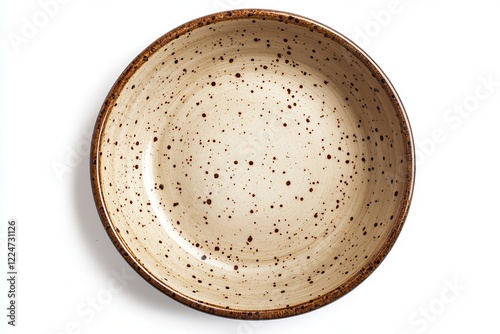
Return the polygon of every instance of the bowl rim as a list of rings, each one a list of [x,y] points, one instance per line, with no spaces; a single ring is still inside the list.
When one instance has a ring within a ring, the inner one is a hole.
[[[100,219],[111,241],[122,256],[135,271],[153,286],[173,299],[193,308],[207,313],[231,318],[260,320],[265,319],[274,319],[292,316],[308,312],[326,305],[344,296],[368,278],[386,257],[398,238],[407,217],[412,198],[415,181],[416,165],[414,141],[409,120],[399,96],[387,77],[377,64],[358,46],[354,42],[335,30],[321,23],[302,16],[283,11],[266,9],[236,9],[203,16],[181,25],[161,36],[140,53],[125,69],[118,78],[107,95],[97,117],[91,142],[90,163],[92,192]],[[359,271],[338,287],[323,294],[309,301],[287,307],[261,310],[257,309],[244,310],[228,308],[194,299],[180,293],[157,278],[144,266],[140,262],[122,239],[112,222],[106,208],[105,197],[101,188],[99,152],[101,145],[101,137],[107,121],[116,101],[125,85],[141,66],[147,63],[149,57],[164,46],[183,35],[203,26],[227,21],[244,19],[266,19],[298,25],[320,33],[340,44],[368,68],[384,89],[390,98],[395,109],[402,129],[402,135],[405,142],[405,156],[407,160],[404,183],[405,189],[400,210],[387,236],[386,241],[382,246]]]

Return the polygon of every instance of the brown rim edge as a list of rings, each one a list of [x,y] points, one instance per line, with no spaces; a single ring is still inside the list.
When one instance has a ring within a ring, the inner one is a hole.
[[[415,179],[415,151],[412,132],[408,118],[400,98],[387,77],[371,58],[353,42],[332,28],[302,16],[281,11],[257,9],[242,9],[212,14],[193,20],[174,29],[160,37],[137,56],[122,73],[109,92],[99,112],[92,137],[90,162],[92,190],[97,209],[103,225],[112,242],[123,257],[136,272],[157,289],[174,299],[188,306],[207,313],[231,318],[260,320],[265,319],[274,319],[292,316],[308,312],[326,305],[342,297],[359,285],[378,267],[392,248],[401,231],[407,216],[412,198]],[[147,62],[149,57],[163,46],[182,35],[200,27],[218,22],[248,18],[269,19],[306,27],[321,34],[341,44],[359,60],[370,69],[372,73],[383,86],[397,111],[403,137],[406,142],[405,152],[408,163],[406,167],[404,200],[392,229],[388,235],[386,243],[357,274],[348,280],[339,287],[307,302],[286,308],[261,310],[243,310],[226,308],[190,298],[179,293],[156,278],[144,267],[140,264],[115,230],[107,213],[105,200],[101,190],[101,182],[99,172],[99,151],[101,143],[101,135],[109,115],[118,96],[129,79],[141,65]]]

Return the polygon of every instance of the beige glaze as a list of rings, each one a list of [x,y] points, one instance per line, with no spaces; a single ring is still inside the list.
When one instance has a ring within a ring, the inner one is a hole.
[[[413,147],[408,123],[400,102],[384,76],[362,52],[335,32],[314,22],[292,15],[267,11],[241,11],[217,14],[191,22],[162,37],[142,53],[122,75],[108,97],[98,119],[94,136],[93,181],[96,200],[103,222],[116,246],[135,269],[160,290],[193,307],[220,315],[244,318],[274,318],[301,313],[331,302],[351,290],[373,271],[391,248],[405,219],[413,185]]]

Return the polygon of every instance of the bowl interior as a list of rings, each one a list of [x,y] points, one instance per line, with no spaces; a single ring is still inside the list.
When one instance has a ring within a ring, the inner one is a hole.
[[[157,287],[188,304],[207,310],[220,310],[221,314],[272,314],[277,310],[294,310],[312,304],[317,306],[337,298],[354,287],[374,269],[390,249],[404,220],[411,190],[411,154],[409,130],[400,105],[381,73],[357,50],[336,34],[308,20],[285,17],[282,21],[277,14],[230,17],[226,14],[201,19],[163,37],[137,58],[114,87],[96,129],[96,176],[99,202],[105,212],[103,219],[112,237],[131,263]]]

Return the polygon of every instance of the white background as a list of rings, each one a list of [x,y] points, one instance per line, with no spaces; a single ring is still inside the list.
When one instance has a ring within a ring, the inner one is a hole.
[[[333,1],[284,1],[207,0],[201,1],[108,0],[100,1],[66,0],[0,1],[1,209],[1,257],[0,326],[8,333],[191,333],[237,334],[242,333],[302,333],[306,332],[410,334],[419,333],[498,333],[499,290],[500,221],[499,217],[500,71],[500,7],[496,1],[411,1],[407,0]],[[418,150],[417,180],[412,207],[405,226],[394,248],[380,267],[361,285],[339,301],[305,315],[279,320],[252,322],[215,317],[191,309],[163,295],[139,277],[119,255],[102,228],[91,194],[88,161],[89,136],[102,102],[115,80],[131,60],[156,38],[186,21],[220,10],[245,7],[279,9],[303,15],[333,27],[362,46],[387,74],[404,103],[412,125]],[[19,223],[18,320],[15,328],[6,325],[6,221],[15,217]],[[115,279],[117,273],[125,275],[121,282]],[[57,7],[43,6],[49,2],[56,3]],[[36,23],[35,30],[26,27]]]

